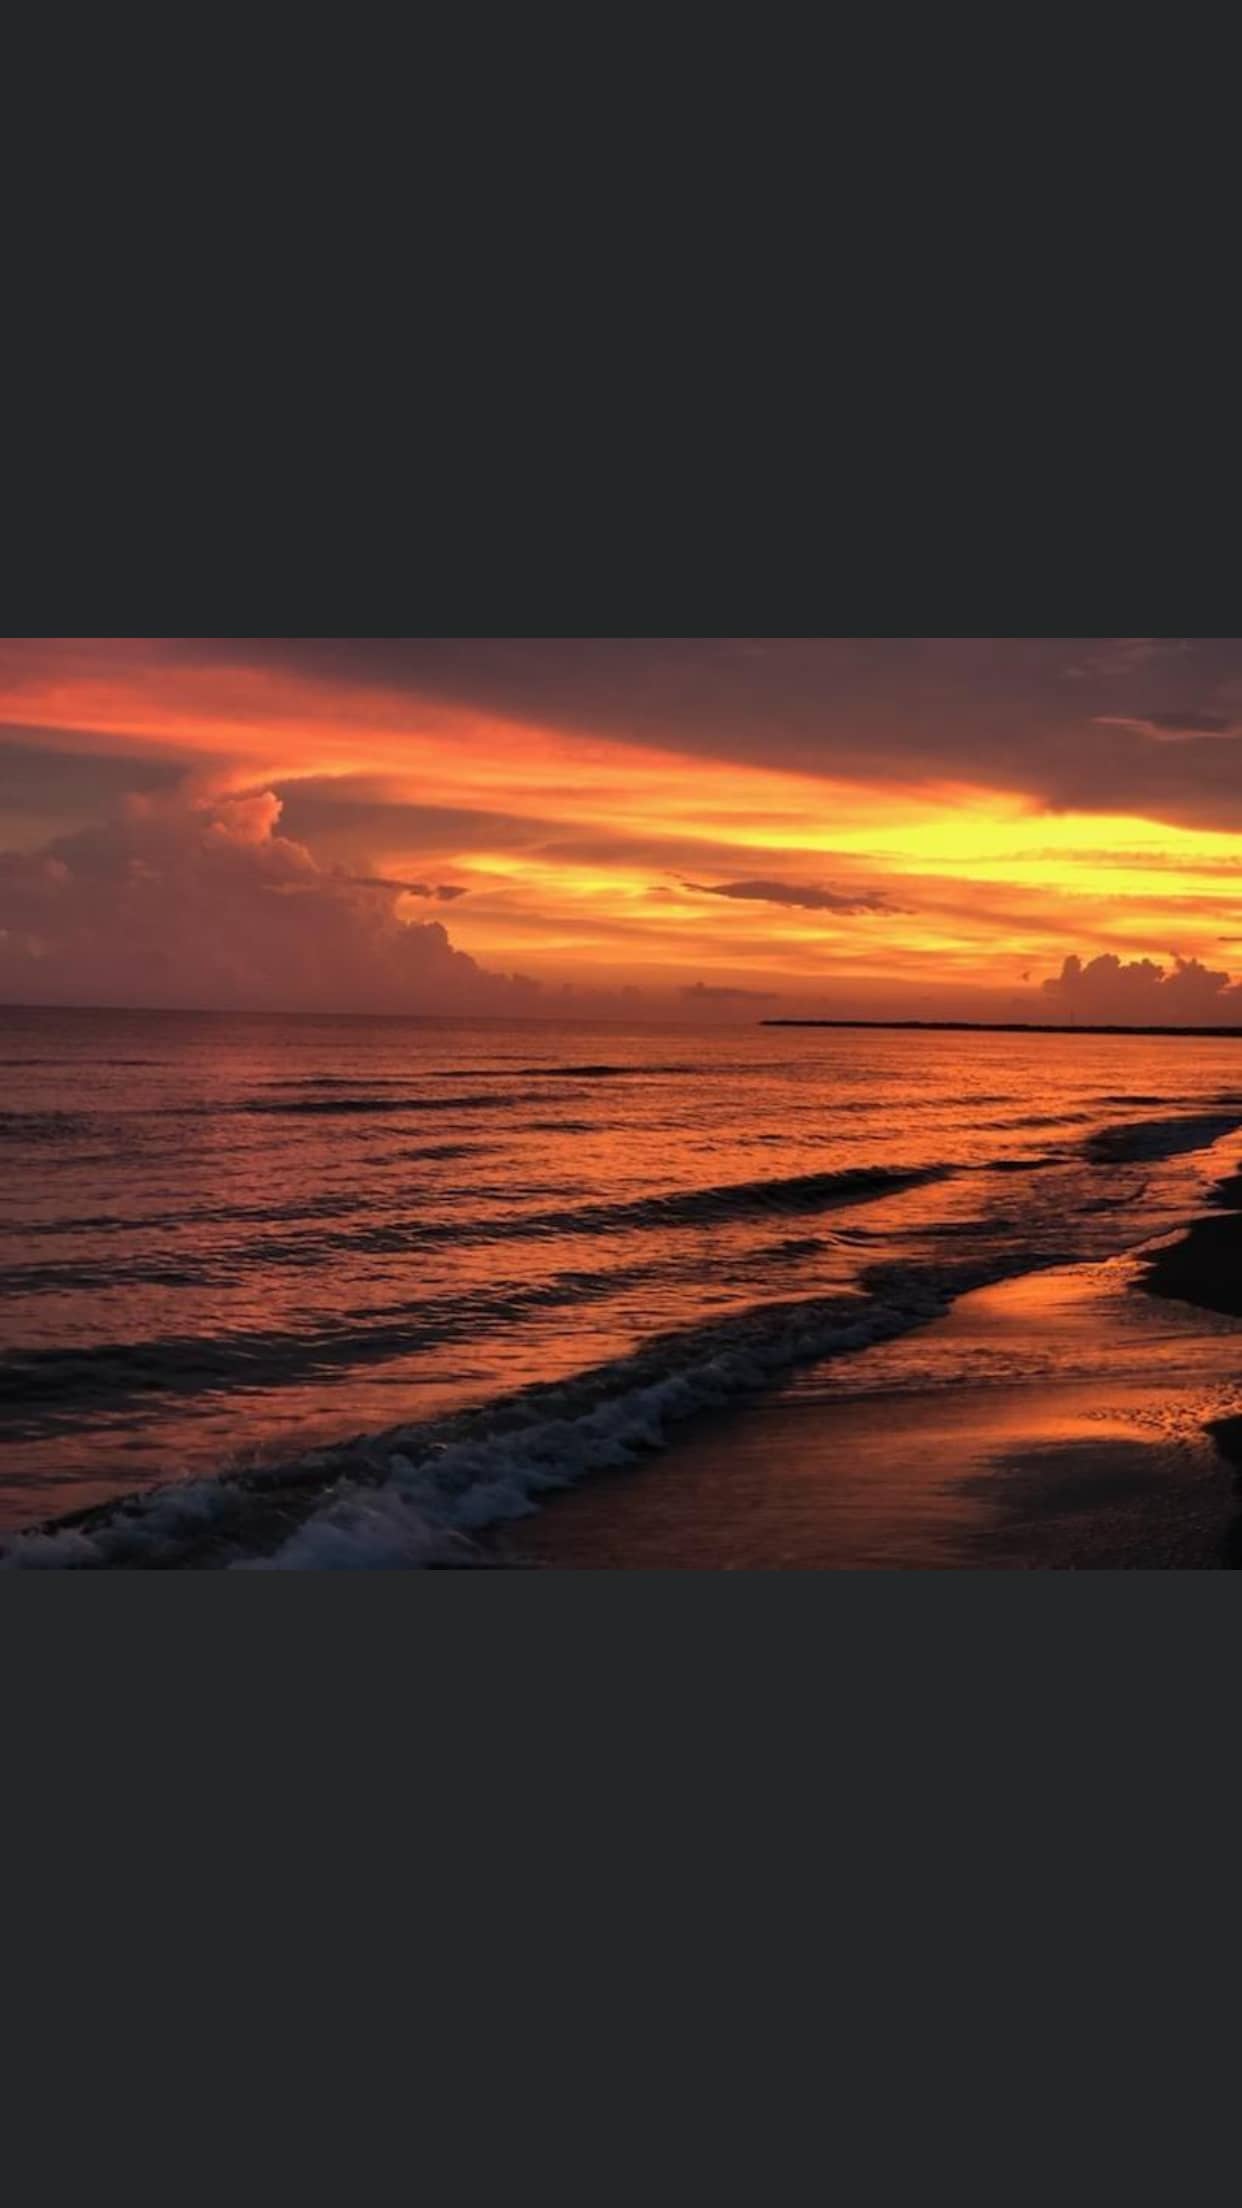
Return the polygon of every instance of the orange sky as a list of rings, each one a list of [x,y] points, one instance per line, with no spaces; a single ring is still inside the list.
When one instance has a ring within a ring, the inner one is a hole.
[[[201,870],[247,847],[269,893],[303,890],[355,912],[360,884],[394,883],[384,927],[439,928],[482,969],[601,995],[629,986],[662,1003],[691,987],[736,1010],[1058,1017],[1042,987],[1069,958],[1159,962],[1173,980],[1175,958],[1229,971],[1242,936],[1242,805],[1234,806],[1233,698],[1242,678],[1217,651],[1208,680],[1192,676],[1195,640],[1092,640],[1079,656],[1120,672],[1074,673],[1073,647],[1060,643],[1054,672],[1022,641],[1008,692],[995,645],[954,714],[952,668],[936,657],[934,683],[896,657],[886,721],[881,667],[842,699],[840,660],[824,659],[822,726],[816,726],[812,647],[797,645],[797,713],[779,640],[756,640],[744,671],[751,717],[711,713],[712,698],[734,696],[706,648],[673,680],[667,642],[625,660],[633,730],[608,665],[583,672],[585,646],[547,647],[533,674],[485,668],[472,698],[468,647],[459,646],[450,671],[330,660],[195,639],[187,650],[135,640],[10,641],[0,653],[0,841],[18,890],[7,921],[0,870],[0,937],[12,974],[70,980],[91,922],[87,903],[33,906],[31,861],[51,851],[69,875],[67,887],[98,878],[108,823],[123,822],[126,898],[144,868],[142,929],[156,926],[153,883],[175,818],[181,852],[193,827],[199,922],[212,905],[228,937],[233,875]],[[91,986],[148,972],[151,949],[131,918]],[[237,799],[270,790],[280,805],[246,815]],[[185,934],[186,986],[206,984]],[[1171,677],[1193,702],[1167,707]],[[330,986],[349,989],[345,953]]]

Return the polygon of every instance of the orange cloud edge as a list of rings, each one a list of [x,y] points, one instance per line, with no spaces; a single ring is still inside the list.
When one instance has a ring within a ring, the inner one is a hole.
[[[904,784],[802,774],[500,719],[399,694],[254,669],[170,668],[107,652],[8,672],[0,688],[0,720],[58,752],[109,752],[174,762],[203,792],[279,793],[285,833],[344,871],[452,890],[451,941],[483,963],[519,969],[551,984],[680,989],[701,980],[859,1010],[1008,993],[1016,1001],[1072,954],[1218,966],[1221,942],[1242,934],[1242,901],[1236,893],[1242,838],[1124,814],[1047,812],[1023,792],[932,781]],[[425,920],[416,891],[401,909]]]

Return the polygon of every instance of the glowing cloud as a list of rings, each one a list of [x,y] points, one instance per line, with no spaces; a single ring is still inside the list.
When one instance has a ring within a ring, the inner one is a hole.
[[[776,996],[803,1009],[1018,1014],[1128,992],[1175,1008],[1238,1002],[1208,961],[1242,924],[1242,646],[1230,640],[499,640],[67,640],[0,641],[0,992],[10,998],[474,1009],[538,1005],[568,986],[583,1006],[745,1007]],[[428,908],[451,908],[452,941]]]
[[[440,923],[406,920],[400,907],[420,887],[353,876],[318,863],[303,845],[279,834],[280,801],[271,791],[241,796],[190,791],[162,801],[135,798],[113,822],[67,835],[38,853],[0,853],[0,996],[10,1001],[256,1008],[353,1008],[361,1010],[527,1012],[539,1006],[537,983],[487,971],[452,945]]]

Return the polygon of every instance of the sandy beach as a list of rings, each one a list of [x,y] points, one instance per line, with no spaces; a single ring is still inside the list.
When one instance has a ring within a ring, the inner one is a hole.
[[[920,1335],[822,1368],[726,1419],[705,1419],[665,1452],[631,1471],[594,1478],[504,1534],[503,1550],[515,1563],[580,1568],[1221,1568],[1240,1562],[1238,1473],[1242,1454],[1242,1175],[1217,1188],[1213,1209],[1178,1240],[1149,1253],[1037,1273],[969,1295]]]

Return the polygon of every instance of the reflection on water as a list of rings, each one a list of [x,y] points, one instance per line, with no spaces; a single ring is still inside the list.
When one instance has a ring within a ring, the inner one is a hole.
[[[646,1351],[675,1371],[683,1340],[776,1344],[797,1318],[857,1302],[856,1345],[901,1314],[1009,1272],[1118,1251],[1187,1217],[1222,1158],[1208,1150],[1242,1122],[1242,1045],[1229,1040],[768,1030],[690,1031],[575,1025],[0,1012],[0,1525],[181,1474],[456,1410]]]

